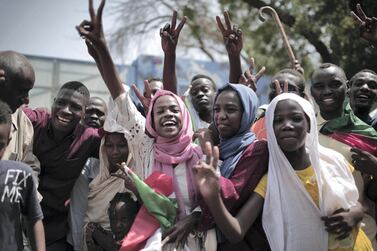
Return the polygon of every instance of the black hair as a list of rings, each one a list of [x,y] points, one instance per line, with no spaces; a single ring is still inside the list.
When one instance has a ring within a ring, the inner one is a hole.
[[[190,82],[191,83],[192,83],[196,80],[198,79],[202,79],[201,78],[209,80],[211,82],[214,89],[214,90],[218,89],[216,87],[216,85],[213,79],[210,77],[206,75],[202,74],[197,74],[193,76]]]
[[[112,200],[110,201],[110,205],[108,209],[108,213],[111,214],[114,210],[116,205],[120,202],[124,202],[127,206],[129,212],[131,213],[135,213],[136,214],[138,212],[139,206],[138,202],[133,200],[130,193],[124,192],[126,193],[116,193],[116,194]]]
[[[298,95],[306,99],[307,99],[307,96],[305,92],[305,87],[306,81],[303,75],[298,71],[294,69],[288,68],[286,68],[281,70],[274,75],[272,79],[276,78],[279,75],[285,74],[289,74],[297,78],[298,78],[299,81],[296,83],[298,88]],[[270,91],[268,96],[270,101],[276,96],[275,92],[271,91]]]
[[[62,85],[59,91],[59,93],[62,89],[66,89],[76,91],[83,95],[85,97],[89,100],[90,97],[90,93],[87,87],[82,83],[78,81],[71,81]]]
[[[332,67],[336,68],[340,73],[342,78],[343,76],[344,80],[348,80],[347,79],[346,75],[343,69],[337,65],[330,63],[323,63],[317,68],[319,69],[314,70],[311,75],[311,81],[313,84],[313,78],[314,74],[318,72],[318,71],[325,70],[331,67]]]
[[[290,74],[298,78],[299,80],[298,84],[299,92],[302,93],[305,91],[305,84],[306,82],[304,76],[298,71],[294,69],[289,68],[285,68],[274,75],[275,78],[277,75],[286,74]]]
[[[4,102],[0,100],[0,124],[6,124],[10,125],[12,122],[11,116],[12,112],[9,106]]]
[[[151,77],[153,78],[149,78],[148,81],[149,83],[155,81],[162,82],[164,81],[160,78],[156,77]]]
[[[365,73],[369,73],[373,75],[377,76],[377,73],[375,71],[368,69],[364,69],[358,72],[353,76],[352,77],[349,81],[349,85],[351,86],[356,79],[357,79],[360,74]]]
[[[115,209],[116,205],[120,202],[124,202],[126,206],[128,215],[130,220],[131,220],[130,225],[131,226],[132,225],[137,213],[138,213],[140,207],[138,202],[132,199],[131,194],[127,192],[123,193],[117,193],[114,197],[110,202],[110,207],[109,205],[108,211],[109,219],[111,219],[114,215],[115,217]],[[128,233],[129,229],[126,229]]]

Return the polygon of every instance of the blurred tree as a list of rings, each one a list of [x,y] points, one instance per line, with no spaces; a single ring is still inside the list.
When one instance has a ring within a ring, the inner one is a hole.
[[[247,59],[248,55],[255,57],[258,65],[265,65],[267,69],[267,74],[272,75],[280,69],[290,67],[289,60],[276,26],[272,18],[267,20],[263,23],[259,20],[258,9],[263,6],[270,5],[276,9],[283,23],[296,56],[305,70],[306,77],[310,74],[313,68],[320,62],[331,62],[339,65],[344,68],[349,77],[363,68],[367,68],[377,71],[377,48],[371,48],[368,43],[360,38],[358,28],[350,16],[350,11],[355,9],[356,3],[361,2],[363,8],[368,16],[377,16],[377,1],[373,0],[322,1],[314,0],[185,0],[178,1],[168,0],[144,0],[140,1],[128,0],[119,0],[112,8],[114,15],[118,15],[119,25],[118,29],[113,33],[110,41],[121,49],[127,40],[132,38],[132,34],[140,34],[152,30],[157,30],[169,21],[172,10],[177,9],[181,16],[186,15],[189,19],[180,38],[180,47],[191,48],[198,48],[210,58],[208,59],[215,61],[225,55],[225,49],[219,32],[214,17],[221,14],[221,9],[228,9],[231,15],[232,23],[238,24],[244,35],[244,49],[243,58]]]

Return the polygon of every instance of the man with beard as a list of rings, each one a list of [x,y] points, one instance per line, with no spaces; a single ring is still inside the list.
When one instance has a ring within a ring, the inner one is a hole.
[[[42,194],[43,198],[41,205],[44,216],[43,222],[45,230],[47,250],[55,250],[53,251],[65,250],[66,244],[67,217],[68,211],[64,204],[69,198],[73,187],[76,180],[79,176],[86,161],[90,157],[94,157],[98,158],[100,139],[97,129],[84,126],[79,122],[84,118],[85,109],[89,101],[89,91],[81,82],[73,81],[65,84],[60,88],[51,108],[51,114],[42,109],[33,109],[25,108],[24,111],[31,121],[34,128],[34,153],[38,158],[41,164],[40,184],[38,190]]]

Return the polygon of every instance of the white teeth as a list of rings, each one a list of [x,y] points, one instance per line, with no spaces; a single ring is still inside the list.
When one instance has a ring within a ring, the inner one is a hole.
[[[62,117],[58,116],[57,116],[59,121],[60,121],[64,123],[68,123],[71,121],[68,119],[66,119]]]
[[[164,126],[173,126],[176,124],[172,121],[167,121],[162,124]]]
[[[324,99],[323,101],[328,102],[330,102],[334,100],[331,98],[326,98],[328,99]]]

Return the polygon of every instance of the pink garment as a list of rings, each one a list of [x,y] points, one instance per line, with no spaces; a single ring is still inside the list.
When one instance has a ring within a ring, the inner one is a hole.
[[[162,90],[158,90],[152,99],[146,119],[146,131],[155,139],[154,148],[154,164],[153,171],[160,171],[172,177],[173,181],[174,190],[180,210],[178,217],[180,219],[186,215],[184,208],[184,204],[180,190],[175,176],[174,167],[178,164],[186,162],[187,184],[192,207],[196,206],[198,201],[196,196],[198,193],[192,171],[193,167],[198,161],[201,158],[202,154],[201,148],[192,143],[193,130],[189,113],[185,105],[181,99],[170,91]],[[182,128],[178,135],[173,138],[166,138],[159,136],[153,127],[152,114],[154,105],[157,99],[168,94],[173,97],[177,102],[181,112],[181,120]]]

